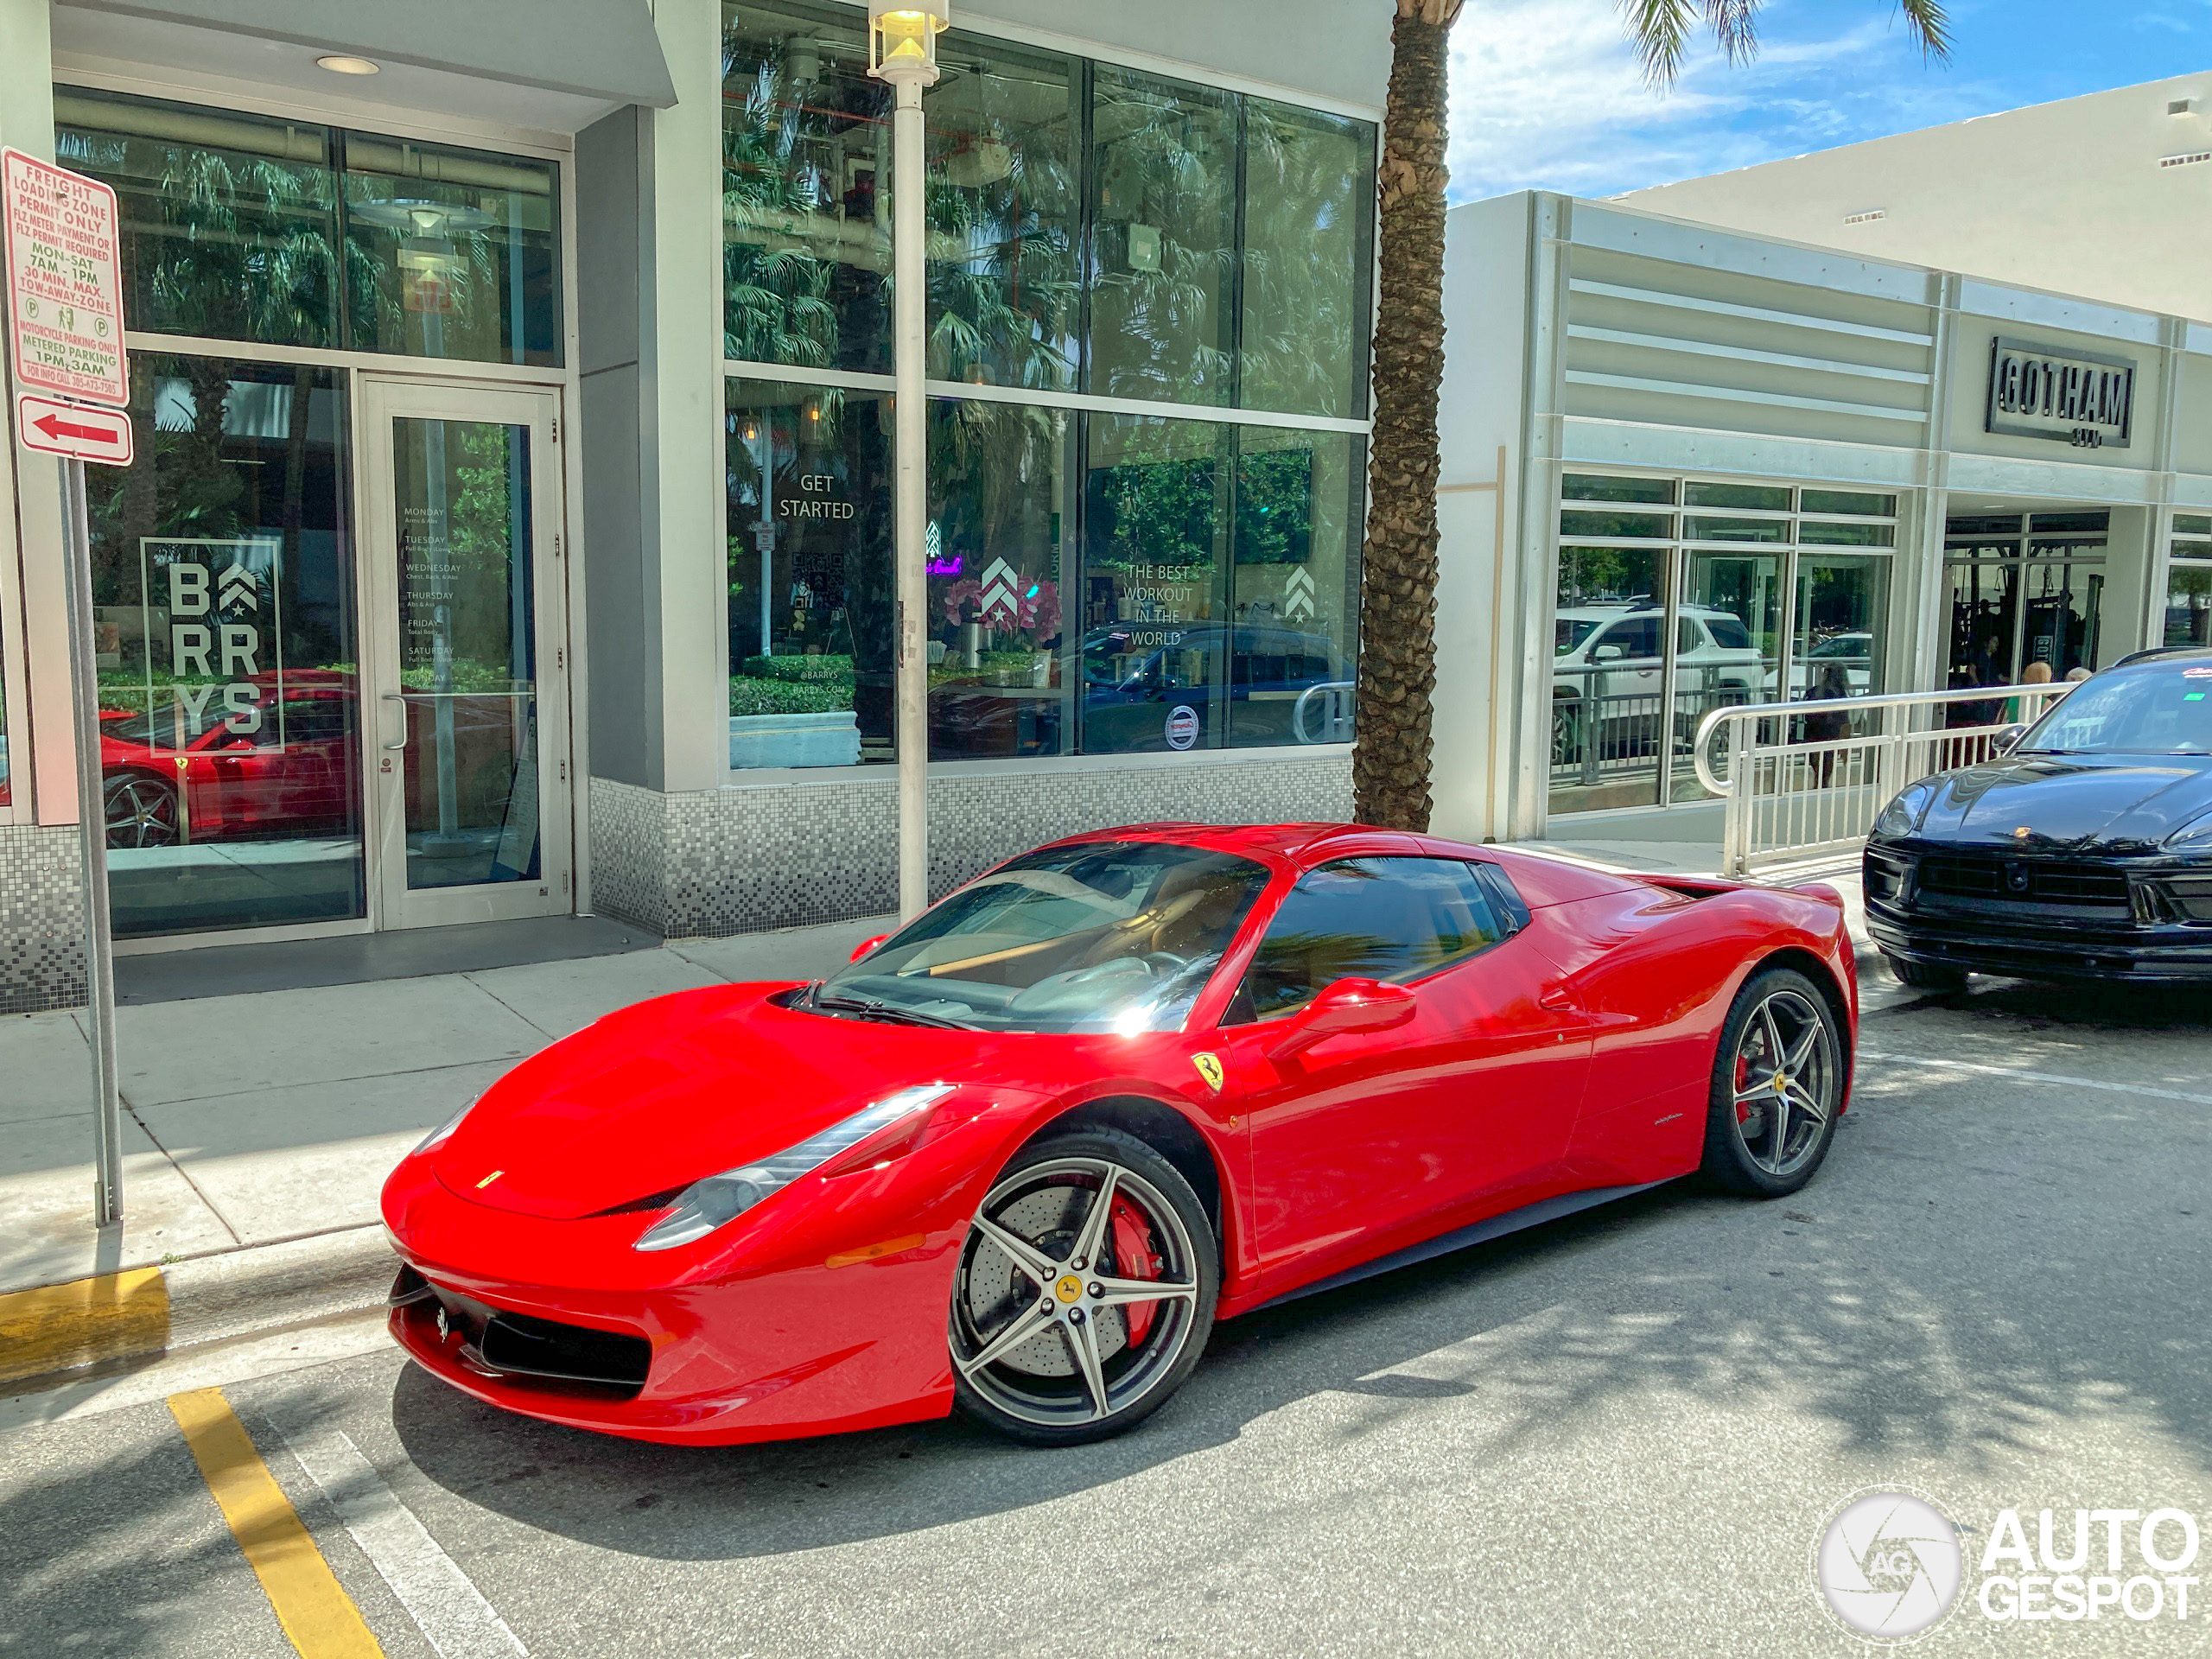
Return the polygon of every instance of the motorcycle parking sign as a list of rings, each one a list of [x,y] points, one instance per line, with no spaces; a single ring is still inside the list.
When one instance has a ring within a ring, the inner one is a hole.
[[[149,747],[182,753],[218,724],[226,728],[226,747],[281,751],[283,677],[280,543],[273,539],[143,538],[140,543],[146,692]]]

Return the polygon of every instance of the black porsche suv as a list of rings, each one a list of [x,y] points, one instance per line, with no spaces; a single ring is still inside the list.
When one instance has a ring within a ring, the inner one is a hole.
[[[2031,727],[2000,734],[1993,759],[1910,784],[1880,813],[1864,854],[1865,897],[1870,931],[1900,980],[1923,989],[1956,989],[1970,970],[2022,977],[2212,983],[2212,649],[2186,648],[2139,653],[2083,683]]]

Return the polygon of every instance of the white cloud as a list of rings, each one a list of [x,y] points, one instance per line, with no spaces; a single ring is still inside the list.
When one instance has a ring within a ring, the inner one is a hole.
[[[1821,39],[1776,37],[1782,7],[1768,8],[1768,37],[1754,60],[1731,66],[1702,42],[1688,57],[1678,86],[1663,94],[1646,85],[1614,0],[1471,0],[1452,37],[1449,156],[1452,199],[1464,201],[1529,187],[1598,197],[1954,119],[1994,107],[1984,89],[1929,78],[1884,8],[1869,0],[1863,17]]]

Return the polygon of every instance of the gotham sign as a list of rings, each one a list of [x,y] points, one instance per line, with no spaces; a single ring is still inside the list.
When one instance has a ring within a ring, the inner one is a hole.
[[[2080,448],[2129,447],[2135,365],[2126,359],[2050,348],[2000,336],[1993,342],[1986,429],[1990,433],[2057,440]]]

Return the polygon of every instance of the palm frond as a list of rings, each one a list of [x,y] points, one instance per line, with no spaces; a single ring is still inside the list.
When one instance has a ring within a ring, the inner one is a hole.
[[[1941,0],[1899,0],[1899,9],[1910,30],[1928,59],[1947,62],[1950,55],[1950,35],[1947,12]]]
[[[1639,57],[1646,80],[1656,86],[1671,86],[1678,78],[1691,29],[1698,17],[1697,0],[1619,0],[1631,45]]]
[[[1740,63],[1757,54],[1757,10],[1761,0],[1706,0],[1705,11],[1718,43],[1730,63]]]

